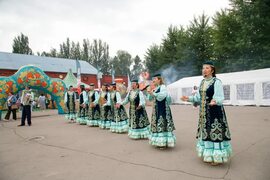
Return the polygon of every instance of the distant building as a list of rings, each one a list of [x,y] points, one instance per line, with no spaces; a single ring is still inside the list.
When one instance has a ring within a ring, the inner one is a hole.
[[[50,77],[55,78],[59,78],[63,80],[66,76],[70,69],[76,76],[76,60],[60,58],[49,57],[30,55],[10,53],[4,52],[0,52],[0,76],[10,76],[17,72],[20,67],[27,65],[34,65],[40,68]],[[87,62],[85,61],[79,60],[81,68],[81,81],[86,84],[94,83],[97,87],[97,73],[98,73],[97,69]],[[101,83],[109,83],[113,80],[110,75],[103,75],[102,80],[101,78]],[[122,78],[125,83],[128,84],[127,76],[118,76],[115,78]]]

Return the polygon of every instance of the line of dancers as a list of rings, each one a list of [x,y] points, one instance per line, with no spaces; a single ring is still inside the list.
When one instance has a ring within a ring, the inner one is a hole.
[[[160,74],[156,74],[153,78],[153,82],[156,88],[154,90],[148,89],[146,96],[148,100],[153,101],[153,106],[151,120],[149,121],[145,107],[145,95],[139,88],[138,80],[132,80],[132,90],[130,90],[122,102],[120,94],[116,89],[116,83],[102,85],[102,91],[99,93],[94,90],[94,84],[90,84],[90,90],[87,94],[83,85],[81,87],[81,92],[79,96],[79,110],[77,116],[75,114],[75,94],[71,89],[66,93],[65,100],[68,111],[67,119],[76,122],[90,126],[98,126],[104,129],[108,129],[112,132],[117,133],[123,133],[128,132],[128,136],[133,139],[149,139],[149,144],[162,149],[166,147],[174,147],[176,143],[176,138],[173,132],[175,128],[168,98],[168,93],[163,80]],[[203,161],[212,165],[216,165],[228,162],[232,153],[231,140],[231,136],[223,105],[224,95],[222,83],[220,79],[216,78],[216,70],[212,61],[203,62],[202,71],[203,79],[199,87],[199,91],[194,96],[182,96],[181,101],[187,101],[200,105],[198,126],[197,133],[197,143],[196,148],[198,155]],[[128,103],[130,104],[129,109],[129,117],[124,107]]]
[[[174,147],[176,142],[176,138],[173,132],[175,128],[173,121],[170,107],[166,97],[167,97],[168,93],[160,74],[158,74],[153,77],[153,82],[156,86],[155,90],[147,89],[146,95],[144,95],[143,91],[139,89],[139,85],[138,80],[132,80],[132,89],[127,94],[124,100],[122,101],[120,93],[117,91],[115,83],[107,84],[103,84],[100,92],[96,91],[93,83],[91,83],[89,92],[87,92],[83,84],[80,87],[81,92],[79,96],[79,108],[77,113],[75,105],[76,96],[71,85],[65,96],[65,103],[68,110],[66,117],[67,120],[71,122],[76,122],[82,125],[87,125],[91,127],[99,127],[103,129],[108,129],[114,133],[128,133],[128,137],[132,139],[149,139],[149,143],[154,146],[161,148]],[[150,122],[145,108],[146,102],[145,97],[151,101],[153,101],[153,110]],[[127,114],[124,106],[129,103],[129,115]]]

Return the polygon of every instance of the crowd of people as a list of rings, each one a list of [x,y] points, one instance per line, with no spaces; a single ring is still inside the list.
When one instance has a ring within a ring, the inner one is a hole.
[[[12,113],[12,120],[17,120],[17,112],[21,110],[21,118],[22,120],[21,125],[25,125],[25,118],[30,119],[29,121],[28,119],[28,125],[31,126],[31,113],[33,111],[39,111],[37,110],[43,111],[48,108],[49,104],[53,104],[53,100],[51,100],[46,96],[42,92],[39,97],[34,98],[34,94],[32,90],[31,91],[30,86],[26,85],[24,90],[21,91],[21,93],[15,94],[13,92],[9,92],[6,105],[7,105],[7,112],[3,120],[5,121],[9,121]],[[51,105],[53,109],[53,107],[55,106]]]
[[[170,107],[170,97],[163,80],[160,74],[156,74],[152,80],[155,86],[155,89],[148,88],[146,93],[139,89],[138,79],[132,80],[132,88],[127,94],[123,101],[120,96],[115,83],[107,84],[102,84],[102,92],[95,91],[94,84],[90,84],[91,87],[88,93],[83,85],[80,86],[81,92],[79,96],[79,107],[77,112],[75,102],[76,99],[71,86],[65,96],[65,101],[68,111],[66,119],[71,122],[76,122],[82,125],[87,125],[93,127],[98,126],[103,129],[108,129],[114,133],[127,133],[129,138],[134,139],[149,139],[149,144],[161,149],[169,147],[174,147],[176,144],[176,138],[173,132],[175,129],[173,118]],[[192,102],[195,107],[199,106],[199,119],[197,133],[197,145],[196,147],[198,155],[203,161],[212,165],[216,165],[228,162],[232,152],[232,150],[230,142],[231,138],[224,108],[222,104],[224,97],[222,82],[216,76],[215,67],[212,61],[204,63],[202,69],[203,79],[199,87],[195,87],[192,96],[182,96],[180,100]],[[153,101],[153,107],[150,121],[145,108],[146,99]],[[129,103],[129,116],[126,112],[125,105]]]
[[[119,92],[117,89],[116,83],[107,84],[103,84],[100,92],[96,91],[93,83],[90,84],[90,89],[87,93],[83,84],[80,86],[79,107],[76,112],[76,96],[71,85],[69,89],[65,95],[65,103],[68,110],[66,117],[70,122],[76,122],[82,125],[87,125],[92,127],[96,127],[98,126],[103,129],[108,129],[114,133],[128,133],[128,136],[133,139],[143,139],[148,138],[151,145],[156,146],[160,148],[171,147],[175,146],[176,139],[173,133],[175,129],[169,104],[167,100],[168,93],[160,74],[158,74],[153,77],[153,82],[156,88],[154,90],[150,89],[147,90],[147,97],[139,88],[139,84],[137,79],[132,80],[131,90],[127,94],[123,101]],[[146,102],[145,97],[153,102],[153,111],[151,120],[149,120],[145,107]],[[129,104],[129,116],[124,105]]]
[[[149,144],[162,149],[169,147],[174,147],[176,144],[176,137],[173,132],[175,129],[173,118],[170,107],[170,97],[161,74],[155,74],[152,79],[155,89],[149,87],[145,89],[141,90],[137,79],[132,80],[131,89],[127,93],[123,101],[115,83],[107,84],[103,84],[100,92],[95,90],[95,85],[91,82],[89,91],[86,91],[85,86],[81,85],[78,101],[79,107],[76,106],[77,97],[73,87],[71,85],[63,98],[67,109],[66,118],[70,123],[78,123],[82,125],[87,125],[91,127],[99,127],[102,129],[107,129],[113,133],[127,133],[128,137],[132,139],[149,139]],[[225,111],[223,106],[224,94],[221,80],[216,77],[216,71],[213,62],[209,61],[203,64],[202,69],[203,80],[201,82],[199,87],[195,87],[192,96],[182,96],[181,100],[193,103],[194,107],[199,107],[199,118],[197,132],[197,144],[196,148],[198,155],[203,161],[212,165],[216,165],[228,162],[232,152],[231,142],[231,137]],[[21,124],[17,126],[25,126],[25,121],[27,118],[27,124],[31,127],[31,107],[33,100],[30,87],[26,86],[25,90],[23,90],[20,99],[11,92],[8,97],[7,102],[8,111],[4,119],[9,120],[11,113],[16,121],[16,111],[21,105],[22,111]],[[152,114],[149,120],[146,109],[146,99],[153,102]],[[40,109],[45,110],[47,102],[43,93],[38,99]],[[125,105],[129,103],[129,113],[126,112]]]

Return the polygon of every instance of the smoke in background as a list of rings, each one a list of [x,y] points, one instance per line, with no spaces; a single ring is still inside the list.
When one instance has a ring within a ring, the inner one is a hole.
[[[172,65],[170,65],[170,66],[164,69],[162,69],[161,74],[165,81],[165,84],[168,85],[178,80],[178,72],[174,66]]]
[[[166,67],[161,68],[158,72],[162,75],[165,81],[165,84],[168,85],[182,78],[187,77],[194,76],[195,68],[191,61],[188,61],[190,62],[183,64],[185,65],[180,66],[180,65],[178,66],[170,64],[171,65],[166,65]]]

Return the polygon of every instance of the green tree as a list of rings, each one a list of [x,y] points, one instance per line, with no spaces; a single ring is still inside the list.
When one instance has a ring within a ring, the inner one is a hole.
[[[55,57],[58,57],[57,50],[54,48],[53,48],[49,51],[51,52],[47,52],[43,51],[42,53],[38,52],[37,53],[38,56]]]
[[[188,34],[185,29],[181,26],[180,27],[178,30],[177,37],[177,49],[175,57],[174,64],[178,67],[182,66],[191,61],[192,61],[192,58],[190,57],[190,53],[188,41]]]
[[[70,53],[70,57],[69,58],[71,59],[75,59],[80,60],[81,58],[81,50],[79,42],[78,41],[75,45],[75,42],[72,41],[71,46]]]
[[[193,60],[195,66],[193,67],[197,70],[194,75],[198,75],[201,74],[201,66],[204,61],[213,57],[212,27],[209,24],[209,17],[207,17],[204,13],[203,15],[198,17],[198,18],[195,17],[191,23],[187,30],[188,34],[188,42],[190,50],[190,56]]]
[[[213,19],[213,31],[214,51],[214,55],[213,55],[217,61],[217,65],[219,70],[219,72],[227,72],[233,69],[236,62],[239,57],[239,51],[237,45],[236,47],[238,37],[241,32],[241,25],[237,22],[237,18],[233,14],[228,11],[224,10],[221,10],[221,12],[217,12]]]
[[[82,50],[81,59],[90,63],[91,64],[93,63],[89,61],[91,60],[90,57],[90,43],[88,39],[83,39],[83,45]]]
[[[232,8],[218,12],[214,18],[214,22],[213,26],[214,32],[214,57],[218,60],[221,71],[225,72],[247,70],[261,68],[270,67],[269,57],[270,59],[270,36],[268,32],[270,31],[270,6],[269,1],[263,0],[230,0]]]
[[[47,56],[63,58],[72,59],[78,59],[86,61],[92,65],[97,68],[101,68],[101,72],[105,74],[108,74],[110,70],[109,61],[110,57],[109,56],[109,45],[101,40],[94,39],[91,45],[88,39],[83,39],[83,42],[82,49],[79,42],[76,43],[68,38],[67,37],[66,41],[61,44],[60,45],[60,49],[58,54],[56,50],[57,49],[51,49],[51,52],[47,52],[37,53],[42,56]]]
[[[236,46],[238,50],[239,56],[238,62],[240,70],[247,70],[257,68],[269,67],[270,63],[269,62],[270,54],[269,56],[270,50],[270,37],[269,33],[270,29],[270,5],[269,1],[265,0],[231,0],[232,6],[233,8],[231,13],[237,18],[238,22],[241,26],[239,36],[238,35]]]
[[[137,54],[133,60],[134,64],[131,72],[131,79],[138,79],[139,76],[143,71],[144,70],[142,62],[139,56]]]
[[[158,65],[161,67],[162,67],[167,64],[173,64],[179,59],[177,56],[177,47],[179,43],[178,32],[179,34],[179,32],[178,28],[171,25],[168,29],[167,36],[163,39],[161,44],[162,50],[162,56],[160,60]]]
[[[25,36],[25,35],[21,33],[21,35],[14,38],[12,47],[13,49],[12,51],[13,53],[26,54],[32,55],[33,53],[30,47],[29,46],[29,41],[28,36]]]
[[[155,44],[154,44],[147,49],[145,57],[145,65],[150,74],[152,74],[156,72],[160,69],[159,62],[162,56],[161,47]]]
[[[104,42],[101,40],[94,39],[93,42],[90,47],[91,56],[90,58],[93,66],[97,68],[101,68],[101,72],[105,73],[103,74],[108,74],[110,69],[109,66],[109,47],[106,42]]]
[[[60,50],[59,57],[61,58],[65,58],[69,59],[71,55],[70,54],[71,49],[70,45],[70,41],[68,37],[65,43],[64,41],[61,45],[60,43]]]
[[[112,60],[110,64],[113,65],[115,71],[115,75],[123,75],[130,74],[130,67],[132,62],[131,57],[131,55],[126,51],[120,50],[115,54],[117,54]]]
[[[55,48],[51,48],[50,53],[50,57],[57,57],[58,56],[57,51]]]

